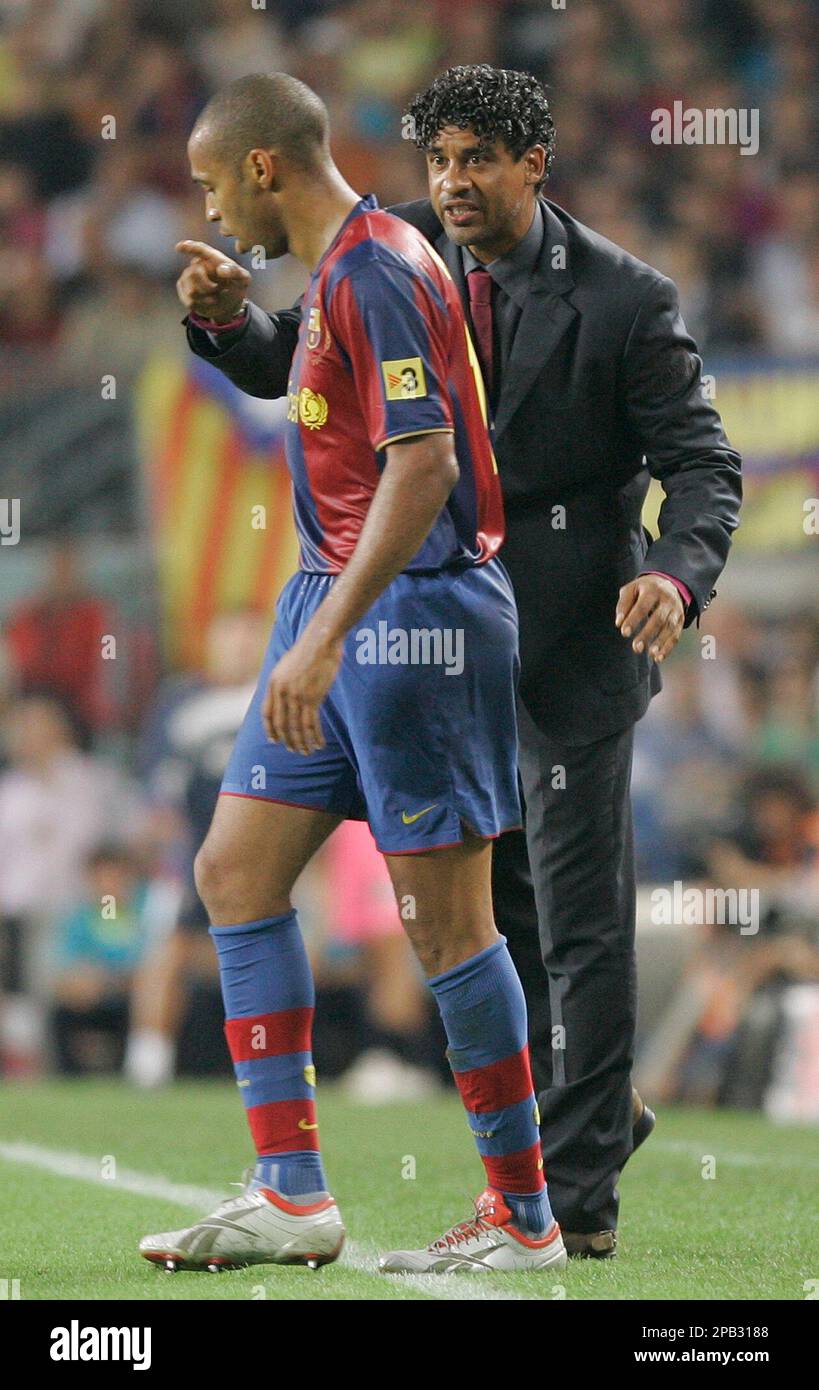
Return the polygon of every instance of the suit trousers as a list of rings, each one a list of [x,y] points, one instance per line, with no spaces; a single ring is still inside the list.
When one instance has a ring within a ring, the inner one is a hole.
[[[586,1234],[617,1227],[619,1174],[632,1149],[632,1105],[631,1082],[636,1021],[635,882],[630,787],[634,726],[586,745],[569,745],[542,732],[519,704],[520,772],[526,812],[526,832],[509,832],[494,843],[493,892],[497,928],[506,936],[527,997],[533,1073],[540,1112],[544,1165],[553,1212],[564,1230]]]

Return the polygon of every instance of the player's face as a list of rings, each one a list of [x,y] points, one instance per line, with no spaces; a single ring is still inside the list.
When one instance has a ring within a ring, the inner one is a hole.
[[[526,234],[532,220],[537,184],[544,176],[545,150],[536,144],[517,161],[501,141],[487,142],[478,138],[470,128],[444,127],[426,152],[430,195],[435,210],[451,240],[474,249],[478,259],[489,260],[510,250]]]
[[[286,233],[273,197],[248,156],[240,171],[215,157],[209,149],[207,139],[195,133],[189,142],[188,151],[192,177],[205,191],[206,220],[217,226],[221,235],[234,238],[236,253],[243,254],[258,246],[263,247],[266,255],[275,258],[286,254],[288,249]]]

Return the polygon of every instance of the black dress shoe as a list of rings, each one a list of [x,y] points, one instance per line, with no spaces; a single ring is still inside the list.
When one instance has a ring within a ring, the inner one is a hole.
[[[656,1115],[643,1101],[636,1089],[632,1088],[633,1112],[633,1143],[632,1154],[646,1140],[653,1131],[656,1125]]]
[[[568,1232],[564,1230],[562,1234],[568,1257],[604,1259],[612,1258],[616,1255],[617,1245],[617,1231],[609,1230],[589,1234]],[[643,1101],[636,1089],[632,1088],[633,1116],[633,1141],[632,1154],[649,1137],[656,1125],[656,1115]]]
[[[612,1258],[616,1255],[617,1241],[617,1232],[612,1230],[607,1230],[591,1234],[562,1232],[563,1239],[567,1255],[571,1258],[586,1258],[603,1259]]]

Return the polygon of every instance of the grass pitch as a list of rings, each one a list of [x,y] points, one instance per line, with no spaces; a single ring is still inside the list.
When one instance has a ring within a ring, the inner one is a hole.
[[[614,1262],[572,1261],[561,1274],[387,1278],[375,1271],[379,1250],[424,1244],[470,1213],[472,1200],[483,1187],[482,1174],[455,1094],[422,1104],[371,1108],[353,1106],[330,1087],[320,1093],[319,1115],[329,1181],[348,1227],[348,1246],[339,1262],[316,1271],[265,1266],[223,1274],[166,1274],[140,1258],[135,1250],[142,1233],[187,1225],[235,1182],[252,1159],[242,1108],[230,1083],[182,1083],[158,1093],[138,1093],[113,1082],[52,1082],[34,1085],[6,1085],[0,1093],[0,1280],[18,1281],[21,1300],[186,1300],[675,1299],[804,1300],[807,1281],[819,1279],[819,1132],[774,1126],[758,1115],[678,1109],[661,1110],[656,1131],[626,1168],[621,1183],[620,1253]]]

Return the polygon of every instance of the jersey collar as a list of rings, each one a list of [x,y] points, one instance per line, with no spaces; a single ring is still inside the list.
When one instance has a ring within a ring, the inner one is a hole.
[[[360,198],[350,211],[339,228],[337,233],[317,264],[313,274],[313,278],[318,275],[325,261],[334,251],[340,239],[344,234],[352,220],[366,212],[377,210],[379,206],[376,194],[366,194]]]

